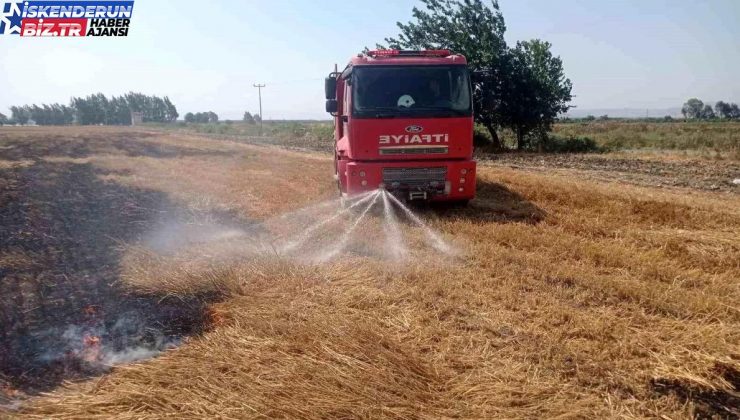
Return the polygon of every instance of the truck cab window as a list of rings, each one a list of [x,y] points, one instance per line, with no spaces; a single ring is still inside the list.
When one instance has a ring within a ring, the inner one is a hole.
[[[369,117],[405,115],[438,117],[451,116],[468,116],[472,114],[470,83],[468,71],[464,66],[417,66],[413,67],[369,66],[354,68],[354,116]]]

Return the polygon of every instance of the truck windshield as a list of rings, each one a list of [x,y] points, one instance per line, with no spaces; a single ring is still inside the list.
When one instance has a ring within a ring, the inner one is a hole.
[[[353,90],[353,115],[357,117],[382,118],[391,118],[407,116],[421,117],[470,116],[472,111],[469,74],[466,66],[367,66],[369,67],[354,67],[352,76]]]

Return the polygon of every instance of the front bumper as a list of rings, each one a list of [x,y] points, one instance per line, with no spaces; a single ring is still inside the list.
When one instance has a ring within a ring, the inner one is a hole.
[[[425,199],[431,201],[453,201],[474,199],[476,186],[476,162],[472,160],[454,161],[409,161],[387,162],[347,162],[344,166],[342,191],[350,195],[361,193],[381,188],[408,199]]]

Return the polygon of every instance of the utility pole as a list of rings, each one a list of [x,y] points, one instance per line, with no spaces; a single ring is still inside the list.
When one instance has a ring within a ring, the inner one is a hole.
[[[253,88],[254,87],[258,88],[259,100],[259,105],[260,125],[260,136],[264,135],[263,134],[263,120],[262,111],[261,92],[261,88],[265,87],[267,85],[263,84],[253,84]]]

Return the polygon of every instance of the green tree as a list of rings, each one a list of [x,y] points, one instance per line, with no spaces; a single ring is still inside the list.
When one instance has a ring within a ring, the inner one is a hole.
[[[740,109],[736,103],[732,103],[730,106],[728,117],[730,119],[736,120],[740,119]]]
[[[397,23],[401,33],[395,38],[386,38],[385,42],[392,48],[411,49],[448,49],[466,56],[470,67],[475,73],[473,84],[474,91],[475,121],[487,129],[496,147],[503,147],[496,132],[499,127],[509,127],[517,131],[518,147],[524,147],[524,137],[534,129],[544,132],[549,130],[558,114],[568,110],[571,97],[572,84],[564,75],[562,60],[552,55],[549,43],[538,40],[519,42],[515,48],[508,48],[504,38],[506,26],[497,1],[491,0],[489,4],[482,0],[422,0],[424,9],[414,7],[412,12],[414,21],[406,23]]]
[[[93,108],[92,104],[87,98],[75,97],[71,99],[71,107],[75,109],[75,113],[77,118],[77,122],[81,125],[89,125],[94,124],[95,116],[95,112]]]
[[[30,114],[26,108],[24,107],[13,106],[10,108],[11,112],[11,119],[15,121],[18,124],[23,125],[27,124],[30,118]]]
[[[702,118],[702,112],[704,109],[704,103],[700,100],[696,98],[691,98],[684,104],[681,111],[684,117],[685,118],[694,119],[698,119]]]
[[[131,125],[131,115],[132,111],[129,107],[129,104],[124,96],[117,97],[113,96],[109,102],[109,108],[107,114],[108,120],[107,124],[116,125]]]
[[[141,112],[144,122],[165,122],[174,121],[178,115],[175,107],[171,103],[168,98],[161,98],[154,96],[150,96],[139,93],[130,92],[124,96],[129,107],[130,111]]]
[[[412,12],[415,22],[397,23],[400,33],[397,38],[386,38],[385,42],[391,48],[421,50],[426,49],[448,49],[466,56],[471,69],[481,72],[479,77],[474,78],[475,121],[485,127],[489,132],[496,148],[502,146],[496,131],[501,125],[502,100],[508,87],[503,76],[508,73],[506,56],[507,48],[504,38],[505,23],[496,0],[491,1],[489,8],[482,0],[466,0],[462,2],[447,0],[422,0],[425,9],[414,7]]]
[[[713,119],[715,118],[715,114],[712,108],[709,104],[706,104],[703,108],[701,112],[701,119],[707,120],[708,119]]]
[[[508,87],[504,92],[502,104],[501,124],[513,130],[517,138],[517,148],[521,150],[528,146],[534,146],[528,137],[535,130],[539,135],[538,141],[546,142],[546,133],[550,131],[559,114],[567,112],[570,107],[572,84],[564,75],[562,60],[552,55],[550,43],[536,39],[530,41],[518,42],[515,48],[509,51],[510,71],[508,75]]]
[[[21,111],[18,106],[12,106],[9,108],[11,112],[11,120],[15,121],[17,124],[21,124],[21,123],[18,118],[19,115]]]
[[[7,116],[1,113],[0,114],[0,126],[9,124],[9,120],[8,120]]]
[[[256,123],[261,122],[262,118],[261,117],[258,113],[255,113],[253,116],[254,119]]]
[[[715,106],[714,110],[717,117],[725,119],[729,119],[733,120],[736,119],[740,119],[740,110],[736,103],[727,103],[722,101],[718,101]]]
[[[210,112],[199,112],[194,114],[190,113],[186,114],[185,118],[186,122],[201,123],[214,123],[218,122],[218,115],[213,112],[209,111]]]
[[[165,111],[165,120],[171,122],[176,121],[179,116],[179,114],[176,107],[170,100],[166,95],[164,98],[164,104],[166,108]]]
[[[714,108],[716,116],[719,118],[728,118],[731,111],[731,107],[729,103],[726,103],[722,101],[717,101]]]
[[[32,120],[39,125],[68,125],[76,122],[82,125],[131,125],[131,111],[143,112],[145,121],[165,122],[171,121],[178,116],[175,106],[171,103],[167,97],[162,98],[135,93],[131,93],[118,97],[114,96],[108,99],[102,92],[84,97],[72,97],[69,106],[61,104],[52,104],[30,105],[11,107],[11,111],[21,124],[26,124]]]
[[[245,111],[243,118],[243,122],[245,122],[249,124],[255,124],[256,122],[254,118],[251,113],[247,111],[246,113]]]

